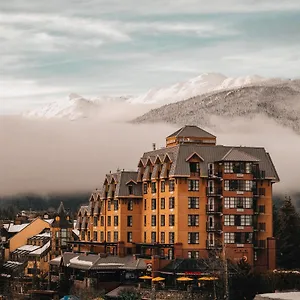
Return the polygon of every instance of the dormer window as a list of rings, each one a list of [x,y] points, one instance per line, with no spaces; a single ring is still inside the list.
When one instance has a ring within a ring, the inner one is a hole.
[[[129,195],[133,195],[133,186],[132,185],[128,185],[128,191]]]
[[[199,174],[200,172],[200,163],[198,162],[191,162],[189,163],[190,167],[190,173],[193,174]]]

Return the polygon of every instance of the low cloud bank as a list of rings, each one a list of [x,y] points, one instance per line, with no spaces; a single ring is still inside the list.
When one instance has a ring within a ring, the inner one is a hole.
[[[167,124],[129,124],[125,122],[145,109],[138,106],[136,110],[128,109],[129,106],[115,104],[107,107],[103,110],[102,117],[72,121],[57,119],[42,120],[8,116],[0,118],[0,195],[2,196],[20,193],[73,193],[90,191],[101,186],[104,174],[117,169],[124,169],[136,170],[138,161],[143,152],[151,150],[153,141],[159,147],[165,146],[165,137],[176,130],[179,126]],[[252,146],[263,146],[270,153],[281,179],[280,183],[275,185],[275,191],[285,194],[289,194],[300,191],[300,161],[299,157],[300,137],[290,130],[282,127],[263,116],[259,116],[251,120],[240,118],[231,119],[216,117],[212,117],[213,128],[207,130],[217,135],[218,144]]]

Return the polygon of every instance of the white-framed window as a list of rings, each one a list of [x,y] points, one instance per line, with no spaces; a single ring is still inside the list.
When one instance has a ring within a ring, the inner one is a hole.
[[[225,180],[224,183],[224,189],[225,191],[229,191],[229,180]]]
[[[169,200],[169,209],[174,209],[175,207],[175,198],[174,197],[170,197]]]
[[[199,226],[199,215],[188,215],[188,226]]]
[[[235,224],[235,216],[233,215],[225,215],[224,218],[224,225],[227,226],[234,226]]]
[[[199,191],[199,180],[188,180],[188,190],[191,191]]]
[[[151,243],[156,243],[156,232],[151,232]]]
[[[224,243],[226,244],[230,244],[235,243],[235,233],[229,232],[231,233],[227,232],[225,233],[224,234]]]
[[[127,242],[130,243],[132,242],[132,232],[127,232]]]
[[[251,163],[247,162],[245,165],[245,169],[247,174],[251,173]]]
[[[252,208],[253,206],[253,199],[249,197],[245,197],[247,198],[244,198],[244,208]]]
[[[208,174],[210,175],[214,175],[214,163],[208,163]]]
[[[152,215],[151,218],[151,226],[156,226],[156,215]]]
[[[209,228],[214,228],[214,217],[213,216],[209,216],[208,219],[208,224]]]
[[[214,198],[210,197],[208,199],[208,210],[210,211],[214,211]]]
[[[165,232],[161,232],[161,243],[165,243]]]
[[[114,231],[114,242],[118,242],[118,231]]]
[[[213,180],[209,180],[208,183],[208,190],[210,194],[214,193],[214,181]]]
[[[170,192],[175,190],[175,180],[170,180],[169,183],[169,190]]]
[[[199,244],[199,233],[197,232],[188,232],[188,244]]]
[[[199,197],[188,197],[188,208],[191,209],[199,209]]]
[[[161,224],[159,225],[164,226],[165,226],[165,215],[161,215]]]
[[[251,226],[252,224],[252,216],[250,215],[241,215],[241,226]]]
[[[209,233],[208,236],[208,242],[209,246],[214,246],[215,241],[214,237],[214,233]]]
[[[175,242],[175,233],[173,232],[169,232],[169,242],[170,244],[174,244]]]
[[[231,162],[225,162],[224,165],[224,173],[233,173],[233,163]]]
[[[188,251],[188,258],[194,259],[198,259],[199,257],[199,251]]]
[[[127,207],[128,211],[132,211],[133,209],[133,201],[131,198],[128,202],[128,206]]]

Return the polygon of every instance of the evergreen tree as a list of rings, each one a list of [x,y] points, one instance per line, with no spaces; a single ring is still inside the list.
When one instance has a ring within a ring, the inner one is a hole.
[[[295,208],[290,197],[286,197],[278,213],[278,228],[276,228],[277,234],[277,240],[278,260],[277,262],[279,267],[287,269],[293,269],[300,268],[300,217]]]

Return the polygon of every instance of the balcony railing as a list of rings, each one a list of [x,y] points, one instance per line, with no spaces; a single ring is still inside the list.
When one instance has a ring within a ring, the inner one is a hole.
[[[217,178],[222,178],[223,174],[224,173],[220,170],[208,170],[208,175],[210,178],[219,177]]]
[[[206,248],[209,249],[222,249],[222,243],[219,241],[213,241],[213,243],[212,243],[208,240],[206,240]]]
[[[209,214],[221,214],[222,212],[222,206],[220,205],[213,205],[207,204],[206,207],[206,213]]]
[[[207,186],[206,191],[207,196],[222,196],[223,191],[221,187],[213,188],[208,187]]]
[[[222,231],[222,224],[219,222],[215,222],[214,224],[210,224],[208,221],[206,224],[206,228],[208,232],[218,232]]]
[[[255,179],[259,179],[257,180],[265,179],[265,171],[263,170],[253,170],[252,172],[254,180]]]

